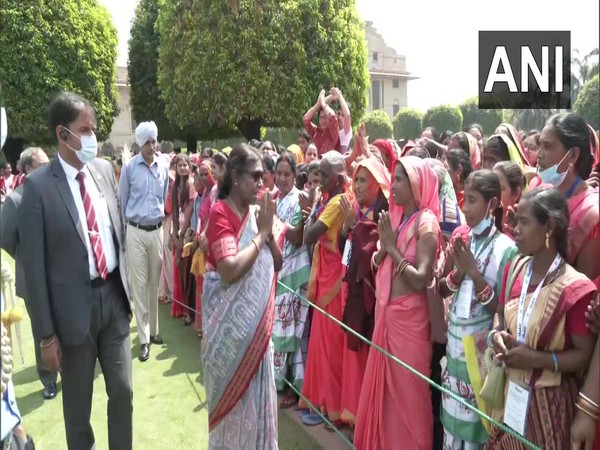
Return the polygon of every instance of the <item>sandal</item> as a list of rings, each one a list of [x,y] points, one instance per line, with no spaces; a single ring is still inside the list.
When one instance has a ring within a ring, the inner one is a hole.
[[[169,297],[164,296],[160,296],[158,299],[159,304],[165,305],[171,303],[171,301],[167,298]]]
[[[196,331],[198,339],[202,340],[203,338],[203,330],[198,330]]]
[[[186,326],[192,325],[193,321],[190,316],[186,315],[184,318],[183,324],[181,325]]]

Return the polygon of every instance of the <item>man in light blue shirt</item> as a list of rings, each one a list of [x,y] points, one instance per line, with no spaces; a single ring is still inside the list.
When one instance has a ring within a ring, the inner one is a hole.
[[[120,180],[120,189],[121,209],[126,225],[126,248],[129,270],[131,294],[135,307],[135,313],[140,343],[139,359],[143,362],[149,359],[149,343],[160,344],[164,343],[159,334],[158,309],[158,288],[162,267],[163,234],[161,228],[165,214],[165,205],[168,193],[168,166],[163,159],[156,155],[158,131],[154,122],[144,122],[139,124],[135,132],[136,141],[141,150],[122,169]]]

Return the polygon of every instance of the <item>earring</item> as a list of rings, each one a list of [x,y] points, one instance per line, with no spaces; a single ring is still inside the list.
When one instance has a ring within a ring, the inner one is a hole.
[[[547,232],[546,235],[545,244],[546,248],[549,248],[549,242],[550,232]]]

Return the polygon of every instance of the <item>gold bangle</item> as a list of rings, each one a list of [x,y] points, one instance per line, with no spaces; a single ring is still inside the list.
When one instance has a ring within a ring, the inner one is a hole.
[[[596,421],[597,421],[600,419],[598,415],[593,414],[592,412],[588,410],[580,404],[578,403],[575,404],[575,405],[577,409],[578,409]]]
[[[600,410],[600,405],[592,400],[581,392],[579,392],[579,397],[583,400],[588,403],[595,408]]]
[[[261,250],[259,245],[256,241],[254,237],[251,241],[254,245],[256,248],[258,252],[259,255]]]

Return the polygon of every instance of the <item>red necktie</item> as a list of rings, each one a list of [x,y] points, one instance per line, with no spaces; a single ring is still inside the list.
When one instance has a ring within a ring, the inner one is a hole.
[[[86,190],[84,182],[85,177],[85,173],[79,172],[76,177],[76,179],[79,183],[81,196],[83,201],[90,241],[94,254],[96,263],[96,267],[100,276],[104,280],[106,280],[108,274],[106,258],[104,253],[93,206],[90,198]]]

